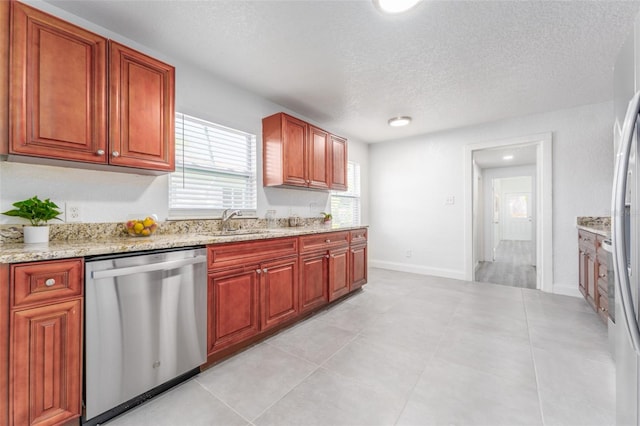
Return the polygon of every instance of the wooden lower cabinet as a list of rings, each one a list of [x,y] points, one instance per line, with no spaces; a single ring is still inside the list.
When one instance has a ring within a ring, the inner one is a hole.
[[[298,315],[299,308],[298,291],[298,264],[297,257],[275,261],[262,264],[262,273],[260,278],[261,312],[261,323],[260,330],[266,330],[278,325]]]
[[[328,291],[329,255],[325,252],[300,255],[300,308],[303,313],[327,304],[329,300]]]
[[[607,254],[602,247],[602,243],[605,237],[598,234],[593,233],[580,229],[578,242],[579,248],[579,263],[578,285],[581,293],[594,310],[596,310],[603,321],[606,323],[609,315],[608,290],[608,267]]]
[[[335,300],[349,293],[349,270],[348,266],[349,254],[349,250],[346,246],[345,248],[335,249],[329,251],[329,301]]]
[[[258,284],[258,273],[259,265],[255,265],[245,268],[238,268],[226,271],[218,272],[209,275],[208,292],[208,354],[246,339],[258,333],[259,329]]]
[[[349,278],[350,292],[361,287],[367,283],[367,244],[350,247],[349,259],[350,279]]]
[[[208,347],[209,363],[215,362],[288,324],[292,323],[303,314],[312,312],[362,286],[367,281],[367,259],[366,228],[353,231],[331,232],[315,234],[292,238],[279,238],[256,241],[213,245],[208,246],[209,283],[208,288]],[[350,247],[350,241],[356,242]]]
[[[80,416],[81,410],[82,314],[82,299],[76,299],[59,303],[16,311],[11,314],[10,375],[10,425],[56,425]]]

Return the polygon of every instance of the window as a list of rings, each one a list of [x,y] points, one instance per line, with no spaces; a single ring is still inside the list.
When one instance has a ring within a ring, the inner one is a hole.
[[[251,214],[255,214],[257,189],[256,170],[256,136],[251,134],[228,128],[183,114],[176,113],[176,171],[170,175],[169,194],[169,217],[174,218],[212,217],[224,209],[239,209]]]
[[[358,163],[348,161],[347,175],[348,191],[333,191],[331,195],[331,206],[332,220],[333,224],[341,226],[360,225],[360,167]]]

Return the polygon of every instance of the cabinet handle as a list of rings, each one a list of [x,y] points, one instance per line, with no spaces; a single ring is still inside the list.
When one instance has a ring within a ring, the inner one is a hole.
[[[265,267],[263,270],[264,273],[267,273],[268,271],[267,267],[266,269]]]
[[[100,149],[96,151],[96,155],[101,156],[105,155],[105,151],[101,149]]]
[[[115,158],[120,156],[120,153],[117,151],[113,151],[112,154],[113,157]]]
[[[55,279],[51,278],[50,278],[45,281],[45,286],[50,287],[56,284],[56,283]]]
[[[262,272],[261,269],[257,269],[256,272],[258,274],[260,274]]]

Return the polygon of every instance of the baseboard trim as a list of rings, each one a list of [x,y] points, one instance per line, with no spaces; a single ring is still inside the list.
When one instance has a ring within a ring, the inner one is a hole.
[[[429,267],[395,262],[381,261],[382,260],[369,259],[369,267],[413,273],[424,275],[428,275],[463,280],[465,279],[464,271],[453,270],[449,269]]]
[[[573,286],[567,286],[558,284],[554,284],[552,293],[556,294],[570,296],[574,297],[581,298],[583,297],[578,288],[577,285]]]

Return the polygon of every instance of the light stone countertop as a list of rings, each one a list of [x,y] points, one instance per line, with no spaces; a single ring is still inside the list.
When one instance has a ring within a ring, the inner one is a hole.
[[[611,235],[610,227],[609,226],[599,225],[587,225],[589,226],[581,225],[577,225],[577,229],[583,230],[599,235],[609,238]]]
[[[597,234],[606,237],[611,237],[611,222],[610,217],[606,216],[601,217],[595,216],[584,216],[582,217],[577,217],[576,223],[577,229],[583,230]]]
[[[193,233],[158,235],[147,237],[123,237],[96,241],[92,240],[81,240],[51,241],[45,244],[8,243],[0,244],[0,263],[14,263],[80,257],[109,254],[194,246],[287,237],[353,230],[368,227],[364,225],[345,227],[327,227],[321,226],[307,227],[263,229],[255,230],[251,233],[244,233],[220,235],[220,233],[200,234]]]

